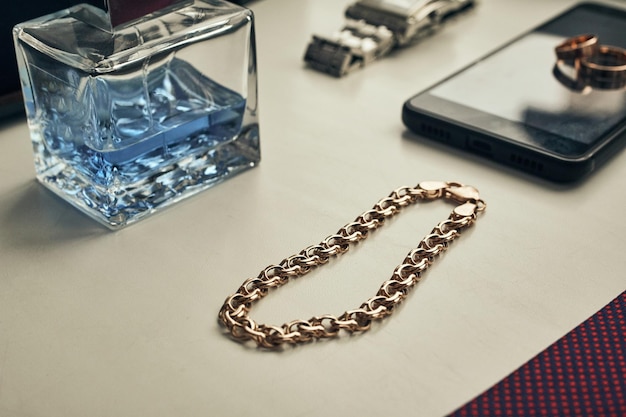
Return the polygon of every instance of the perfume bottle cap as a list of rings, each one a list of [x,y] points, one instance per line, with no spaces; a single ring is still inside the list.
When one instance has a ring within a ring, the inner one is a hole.
[[[176,3],[183,1],[184,0],[105,0],[106,7],[108,11],[111,23],[113,28],[127,22],[164,8]]]

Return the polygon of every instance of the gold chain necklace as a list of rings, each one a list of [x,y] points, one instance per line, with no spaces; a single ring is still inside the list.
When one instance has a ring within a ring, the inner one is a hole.
[[[461,232],[475,222],[478,213],[486,209],[486,205],[475,188],[454,182],[423,182],[414,187],[403,187],[394,191],[387,197],[380,200],[372,209],[365,212],[317,245],[310,246],[275,265],[271,265],[262,270],[258,276],[246,280],[235,293],[227,298],[219,313],[219,322],[227,328],[234,339],[243,342],[251,340],[261,347],[272,348],[285,344],[294,344],[308,342],[316,339],[336,337],[343,330],[350,333],[367,331],[374,320],[381,320],[392,314],[396,306],[402,302],[412,287],[416,285],[422,274]],[[267,295],[270,290],[283,286],[292,278],[303,276],[316,267],[327,263],[329,259],[346,252],[352,244],[367,238],[369,232],[383,225],[385,219],[394,216],[403,208],[419,201],[435,200],[441,198],[459,203],[447,219],[439,223],[406,257],[395,269],[391,278],[383,283],[376,294],[355,309],[347,311],[338,316],[328,315],[317,316],[307,320],[294,320],[278,326],[259,324],[248,316],[252,305]]]

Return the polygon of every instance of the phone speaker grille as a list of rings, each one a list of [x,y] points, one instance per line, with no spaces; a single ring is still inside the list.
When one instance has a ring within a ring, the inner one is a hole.
[[[535,160],[534,159],[519,155],[520,154],[510,153],[510,162],[525,170],[533,172],[541,172],[545,169],[542,163]]]
[[[441,128],[427,123],[420,123],[420,130],[424,135],[441,139],[447,141],[451,140],[451,135],[450,131]]]

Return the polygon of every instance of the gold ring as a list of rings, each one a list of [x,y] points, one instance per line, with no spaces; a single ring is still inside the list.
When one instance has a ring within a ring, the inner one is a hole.
[[[592,56],[586,56],[580,59],[579,75],[582,80],[592,87],[602,89],[617,89],[626,87],[626,49],[610,46],[600,46],[597,52]]]
[[[575,92],[584,94],[589,92],[592,88],[584,80],[580,78],[577,71],[573,76],[567,74],[567,70],[572,68],[563,68],[566,64],[561,59],[554,64],[553,69],[553,74],[557,81],[567,88]]]
[[[583,34],[585,35],[580,35],[569,38],[560,44],[555,49],[557,59],[564,62],[569,65],[573,65],[576,60],[595,55],[598,48],[598,37],[591,34]]]

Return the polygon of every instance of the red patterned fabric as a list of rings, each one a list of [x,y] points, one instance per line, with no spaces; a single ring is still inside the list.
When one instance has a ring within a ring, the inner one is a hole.
[[[601,310],[489,390],[451,414],[450,417],[480,417],[501,416],[524,417],[528,416],[569,417],[626,417],[626,291]]]

